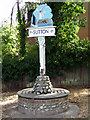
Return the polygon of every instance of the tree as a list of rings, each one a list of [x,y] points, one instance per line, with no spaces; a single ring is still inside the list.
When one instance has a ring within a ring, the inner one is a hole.
[[[52,75],[61,74],[59,71],[60,71],[60,69],[66,70],[64,71],[71,69],[69,68],[76,67],[78,64],[80,67],[80,64],[88,63],[88,42],[89,44],[88,40],[84,40],[80,41],[78,36],[77,35],[78,32],[80,27],[84,27],[85,26],[86,18],[83,18],[79,19],[80,14],[84,14],[85,12],[84,7],[82,2],[77,2],[79,3],[73,2],[56,2],[54,3],[46,3],[52,8],[53,16],[54,25],[56,25],[56,37],[49,37],[46,39],[47,61],[47,66],[48,66],[47,70],[48,74]]]
[[[20,9],[19,4],[19,0],[17,0],[17,12],[18,24],[18,28],[17,26],[19,33],[20,47],[20,56],[23,57],[25,55],[26,51],[26,38],[27,34],[26,29],[27,25],[26,27],[27,21],[31,19],[32,12],[33,12],[35,8],[37,3],[31,3],[29,2],[24,4],[26,5],[22,6],[24,7]],[[25,15],[27,13],[28,18],[29,19],[25,18]]]
[[[18,44],[19,46],[18,40],[16,36],[17,36],[17,31],[16,27],[12,26],[10,30],[9,24],[5,25],[6,24],[3,24],[0,29],[0,38],[2,39],[0,39],[2,43],[2,56],[3,58],[8,55],[12,57],[15,56],[19,55],[18,54]]]
[[[22,15],[19,7],[19,0],[17,2],[17,11],[18,25],[19,34],[20,48],[20,55],[22,58],[25,54],[26,50],[25,50],[26,36],[26,31],[25,18],[25,12],[26,11],[22,10],[23,11]]]

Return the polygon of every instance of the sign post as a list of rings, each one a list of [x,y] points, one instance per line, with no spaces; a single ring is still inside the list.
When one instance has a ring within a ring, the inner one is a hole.
[[[45,4],[44,4],[37,6],[36,10],[33,13],[31,20],[31,27],[27,28],[28,32],[28,37],[38,37],[39,47],[39,53],[40,69],[40,76],[37,76],[36,82],[35,83],[33,87],[33,91],[31,91],[35,94],[42,94],[51,93],[52,91],[52,85],[50,81],[49,76],[46,76],[46,71],[45,56],[45,36],[55,36],[55,26],[53,26],[52,16],[53,16],[51,12],[52,11],[50,7]]]
[[[45,37],[38,37],[39,45],[39,53],[40,67],[40,75],[45,75],[46,71],[45,62]]]

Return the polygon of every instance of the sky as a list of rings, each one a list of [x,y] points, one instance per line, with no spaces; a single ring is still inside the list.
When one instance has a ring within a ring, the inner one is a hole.
[[[2,24],[2,21],[7,20],[11,19],[10,18],[11,11],[14,4],[15,4],[16,0],[1,0],[0,5],[0,24]]]
[[[0,3],[0,27],[2,23],[2,21],[6,21],[6,20],[10,21],[10,17],[12,9],[12,8],[17,1],[17,0],[1,0]],[[20,6],[23,6],[25,2],[29,1],[32,2],[32,1],[35,2],[36,1],[40,1],[38,0],[19,0],[21,2]],[[16,19],[17,8],[16,10],[17,6],[18,5],[15,5],[13,17],[14,23]]]

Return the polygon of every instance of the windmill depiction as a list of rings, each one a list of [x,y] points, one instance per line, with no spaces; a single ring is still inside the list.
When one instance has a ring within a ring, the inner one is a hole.
[[[39,11],[39,12],[36,17],[36,20],[39,15],[39,20],[42,19],[42,15],[44,17],[43,13],[42,12],[46,5],[46,3],[41,10],[39,8],[37,4],[37,7]]]
[[[43,5],[41,9],[39,5],[37,5],[37,8],[35,12],[33,13],[31,26],[34,27],[42,27],[43,25],[46,26],[53,26],[53,22],[51,18],[49,19],[47,15],[46,17],[46,10],[45,12],[44,8],[47,9],[45,7],[47,7],[47,4],[44,4],[44,6]],[[47,12],[48,12],[48,11],[47,10]],[[51,15],[52,17],[52,14]]]
[[[36,11],[40,11],[39,12],[35,18],[35,15],[33,13],[33,23],[31,24],[33,27],[37,27],[37,25],[36,20],[39,15],[39,20],[43,20],[42,19],[44,16],[42,12],[46,5],[46,4],[42,7],[41,11],[40,9],[38,5],[37,4],[37,8],[38,10]]]

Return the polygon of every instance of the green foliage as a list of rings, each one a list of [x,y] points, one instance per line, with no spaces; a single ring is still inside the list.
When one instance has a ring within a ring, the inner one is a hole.
[[[12,26],[11,30],[9,26],[10,25],[2,25],[0,29],[0,40],[2,43],[2,51],[3,57],[8,54],[12,56],[16,56],[18,53],[18,49],[17,49],[19,44],[18,41],[17,37],[16,39],[17,33],[16,28]]]
[[[20,26],[19,24],[17,30],[19,31],[18,34],[18,38],[20,42],[20,49],[19,53],[22,58],[25,54],[26,52],[26,29],[25,31],[26,26],[22,24]]]
[[[2,26],[1,30],[1,34],[0,34],[1,36],[3,51],[2,50],[3,54],[3,69],[2,67],[3,75],[2,73],[3,77],[3,82],[13,82],[13,80],[16,80],[23,79],[23,76],[28,75],[30,76],[30,81],[35,80],[36,76],[37,74],[38,76],[38,70],[39,72],[38,67],[39,67],[38,60],[38,54],[37,45],[35,46],[31,46],[26,49],[26,34],[27,34],[25,29],[26,29],[25,21],[25,17],[23,13],[22,12],[23,10],[19,8],[19,3],[17,3],[18,9],[17,17],[18,19],[18,25],[15,30],[16,30],[15,33],[12,33],[13,29],[6,26],[4,27]],[[17,35],[16,37],[13,35]],[[16,43],[18,44],[15,44]]]
[[[37,3],[29,3],[31,2],[26,3],[24,7],[20,9],[19,4],[19,2],[17,2],[17,12],[18,24],[17,28],[18,32],[18,38],[20,42],[20,56],[23,57],[25,55],[26,51],[26,38],[27,34],[26,29],[26,24],[25,13],[28,13],[26,12],[32,10],[30,9],[34,10],[36,7]],[[31,17],[31,14],[30,15]]]
[[[36,76],[40,73],[38,73],[39,71],[38,56],[37,52],[38,52],[37,47],[36,45],[36,48],[35,48],[35,46],[32,46],[31,51],[32,54],[25,55],[24,57],[19,57],[21,58],[13,57],[14,58],[10,57],[12,56],[6,55],[3,60],[3,64],[1,65],[3,65],[2,74],[3,78],[3,82],[13,82],[13,80],[15,80],[24,79],[22,78],[26,75],[29,75],[30,79],[30,81],[31,81],[35,80]],[[36,49],[36,51],[36,52],[33,53],[32,49],[33,50],[35,51],[34,48]]]
[[[18,34],[18,38],[20,42],[20,55],[22,58],[25,54],[26,50],[25,46],[26,44],[26,31],[25,18],[24,14],[21,14],[21,11],[19,7],[19,3],[17,3],[18,9],[17,13],[18,23],[17,30],[19,31]]]
[[[80,40],[79,41],[79,37],[77,35],[79,28],[85,26],[86,18],[79,19],[80,14],[84,14],[85,12],[83,5],[83,3],[71,3],[67,2],[67,3],[62,2],[56,3],[58,2],[54,3],[46,3],[52,8],[54,25],[56,25],[56,37],[46,37],[46,72],[50,77],[54,77],[57,75],[61,75],[63,74],[59,71],[62,70],[63,70],[67,71],[73,68],[76,68],[80,66],[80,65],[84,65],[88,66],[88,64],[90,53],[90,42],[88,39]],[[18,27],[17,27],[19,32],[18,37],[19,41],[17,43],[17,40],[13,35],[8,28],[2,28],[5,29],[0,31],[3,31],[0,35],[4,37],[2,37],[3,57],[3,82],[13,81],[14,80],[18,80],[23,78],[23,76],[28,75],[30,76],[30,81],[36,80],[35,79],[38,74],[39,76],[39,65],[38,45],[32,46],[26,46],[26,40],[25,21],[22,20],[23,16],[20,11],[18,18]],[[19,44],[20,41],[20,53],[21,57],[16,57],[16,53],[19,53],[19,49],[17,48]]]
[[[84,14],[85,12],[83,5],[83,3],[67,2],[63,3],[59,2],[60,3],[48,3],[52,9],[53,15],[54,25],[56,25],[56,37],[48,37],[46,40],[47,60],[47,64],[48,68],[47,69],[47,73],[51,76],[56,76],[57,74],[60,75],[60,69],[63,70],[68,71],[73,68],[72,67],[76,68],[81,65],[86,64],[84,65],[88,66],[89,56],[89,49],[90,43],[88,39],[80,41],[78,36],[77,35],[78,32],[80,27],[84,27],[85,26],[86,18],[83,18],[79,19],[80,14]]]

